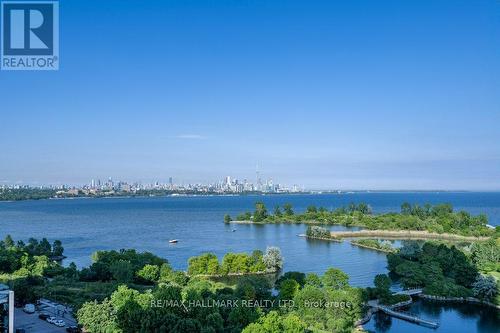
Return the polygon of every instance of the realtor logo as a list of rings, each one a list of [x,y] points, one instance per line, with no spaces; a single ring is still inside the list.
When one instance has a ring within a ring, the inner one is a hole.
[[[58,28],[59,23],[58,16],[59,12],[58,1],[1,1],[1,70],[57,70],[59,67],[59,37]]]

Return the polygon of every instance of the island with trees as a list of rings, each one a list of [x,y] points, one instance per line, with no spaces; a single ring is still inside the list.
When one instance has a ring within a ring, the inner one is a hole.
[[[356,204],[352,203],[346,207],[341,207],[333,210],[329,210],[323,207],[309,206],[304,213],[295,213],[291,204],[275,207],[271,214],[263,202],[256,202],[254,212],[246,212],[239,215],[234,219],[227,214],[224,218],[225,223],[299,223],[311,225],[333,225],[358,226],[365,229],[357,233],[370,232],[370,238],[381,236],[400,238],[419,238],[423,239],[432,238],[441,239],[486,240],[491,237],[497,238],[500,234],[500,228],[489,227],[486,215],[482,214],[474,216],[465,211],[454,211],[451,204],[426,205],[422,206],[416,204],[402,203],[400,212],[395,212],[379,214],[373,214],[370,205],[363,203]],[[339,232],[342,237],[347,232]],[[353,232],[352,236],[357,235]]]
[[[223,258],[221,264],[215,254],[210,253],[206,253],[199,256],[191,257],[188,262],[188,268],[187,272],[189,276],[199,276],[216,277],[246,275],[278,273],[283,268],[283,260],[280,249],[276,247],[268,247],[265,253],[259,250],[254,250],[251,255],[244,253],[227,253]]]

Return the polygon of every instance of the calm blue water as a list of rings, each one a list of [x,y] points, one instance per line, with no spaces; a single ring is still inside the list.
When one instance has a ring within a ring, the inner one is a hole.
[[[437,303],[429,301],[418,300],[406,310],[424,319],[439,322],[440,326],[436,330],[421,326],[380,313],[375,314],[371,321],[364,325],[365,330],[370,332],[385,333],[408,333],[455,332],[462,332],[467,333],[472,332],[489,333],[500,332],[500,312],[489,307],[477,306],[470,306],[462,304],[451,304]]]
[[[375,213],[397,211],[403,201],[420,204],[450,202],[458,209],[464,209],[473,214],[486,213],[492,225],[500,225],[500,193],[353,193],[338,195],[293,195],[138,198],[82,199],[0,202],[0,237],[10,234],[16,239],[26,240],[30,237],[54,239],[61,239],[69,262],[74,261],[80,267],[90,264],[90,255],[97,250],[128,248],[150,251],[169,260],[176,269],[186,269],[188,257],[206,252],[213,252],[219,256],[229,251],[237,252],[258,249],[264,250],[268,246],[280,246],[285,259],[285,270],[322,273],[329,267],[335,266],[349,274],[351,284],[357,286],[371,286],[375,275],[387,272],[385,254],[353,246],[346,242],[341,243],[307,240],[297,236],[305,231],[305,225],[227,225],[222,222],[224,214],[228,213],[234,216],[246,210],[253,210],[254,203],[259,200],[264,201],[271,211],[276,204],[292,203],[296,211],[302,211],[312,204],[332,209],[353,202],[365,202],[371,205]],[[397,320],[393,320],[389,331],[375,330],[382,332],[418,332],[399,325]],[[470,323],[473,319],[460,317],[460,312],[449,310],[458,316],[454,320]],[[464,330],[460,332],[494,332],[479,327],[475,330]],[[443,326],[437,332],[459,332],[447,329]],[[179,244],[168,244],[169,239],[179,239]],[[335,225],[336,230],[344,228]]]

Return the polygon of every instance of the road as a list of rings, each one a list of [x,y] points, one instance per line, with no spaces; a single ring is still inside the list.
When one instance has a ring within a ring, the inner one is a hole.
[[[58,327],[45,321],[38,318],[39,313],[37,312],[30,314],[25,313],[21,308],[15,308],[14,320],[15,328],[22,328],[26,330],[26,333],[61,333],[66,332],[65,327]],[[57,318],[65,320],[59,317]]]

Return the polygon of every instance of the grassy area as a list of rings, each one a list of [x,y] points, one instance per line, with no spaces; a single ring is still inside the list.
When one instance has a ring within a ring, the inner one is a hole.
[[[500,281],[500,272],[495,271],[492,271],[485,273],[492,276],[498,281]]]
[[[84,282],[64,280],[50,283],[35,289],[36,293],[42,296],[79,308],[82,304],[90,299],[101,301],[115,291],[118,285],[116,282]]]

